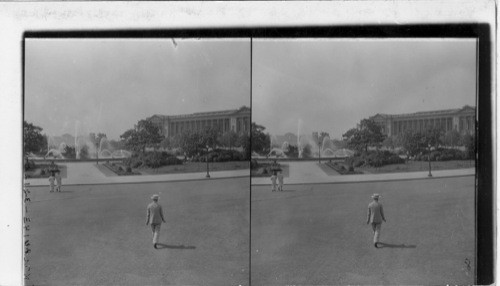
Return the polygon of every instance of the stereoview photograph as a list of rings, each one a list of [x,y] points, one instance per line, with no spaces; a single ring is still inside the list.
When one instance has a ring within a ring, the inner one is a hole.
[[[249,285],[250,179],[250,39],[130,38],[34,38],[24,39],[24,129],[25,221],[24,234],[25,244],[24,269],[26,285]]]
[[[252,83],[251,240],[251,285],[418,285],[475,284],[475,146],[477,83],[477,39],[427,38],[339,38],[333,39],[305,38],[299,39],[253,39]]]

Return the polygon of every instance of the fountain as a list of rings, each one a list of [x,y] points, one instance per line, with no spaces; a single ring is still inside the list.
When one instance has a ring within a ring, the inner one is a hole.
[[[106,137],[102,137],[99,143],[98,157],[101,158],[110,158],[112,154],[110,150],[109,152],[109,149],[103,149],[103,144],[105,147],[109,147],[109,143]]]
[[[289,150],[289,143],[286,141],[284,141],[281,148],[284,153],[287,153]]]
[[[334,156],[334,152],[338,149],[333,143],[329,136],[325,136],[323,139],[323,141],[321,147],[321,156],[326,157],[332,157]]]
[[[132,153],[130,151],[119,149],[121,150],[117,150],[112,153],[112,157],[115,158],[126,158],[131,157]]]
[[[113,158],[113,156],[111,152],[112,151],[110,151],[106,149],[99,152],[99,158],[104,158],[102,159],[109,158]]]
[[[44,157],[44,158],[49,157],[49,158],[52,157],[58,159],[64,159],[66,158],[62,155],[65,151],[66,145],[67,147],[66,143],[62,142],[61,141],[58,148],[53,148],[47,147],[50,148]],[[49,139],[48,140],[49,142]]]
[[[50,149],[44,157],[45,158],[50,157],[48,158],[52,157],[58,159],[64,159],[64,157],[61,152],[57,149]]]
[[[74,138],[70,137],[69,142],[67,136],[60,136],[60,137],[45,135],[47,143],[47,152],[44,157],[52,157],[56,159],[66,159],[64,156],[66,147],[70,146],[75,148],[75,160],[97,158],[95,157],[104,158],[126,158],[131,157],[132,153],[126,150],[115,150],[110,142],[106,137],[102,138],[98,146],[97,147],[91,139],[89,131],[85,123],[78,120],[74,121]],[[82,151],[85,147],[85,156]]]
[[[338,150],[337,150],[333,153],[333,157],[339,158],[352,157],[354,155],[354,151],[347,149],[343,148]]]

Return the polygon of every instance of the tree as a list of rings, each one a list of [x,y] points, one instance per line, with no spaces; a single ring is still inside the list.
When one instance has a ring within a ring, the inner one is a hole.
[[[298,156],[298,147],[294,145],[289,144],[287,152],[285,152],[286,156],[292,158],[297,158]]]
[[[461,137],[459,132],[456,130],[450,130],[444,134],[444,142],[446,145],[454,147],[459,145]]]
[[[199,144],[201,144],[201,137],[203,135],[199,132],[188,131],[184,131],[178,136],[176,142],[177,140],[178,147],[182,148],[183,152],[188,156],[190,157],[198,153],[200,149],[204,149],[206,147]]]
[[[140,120],[137,125],[136,128],[139,134],[139,140],[143,145],[143,152],[145,152],[145,148],[148,147],[157,148],[160,143],[164,138],[161,134],[158,126],[147,120]]]
[[[209,128],[205,128],[200,134],[199,141],[199,145],[207,150],[207,152],[211,149],[215,149],[217,145],[218,131],[217,129],[210,127]]]
[[[134,129],[130,129],[126,131],[120,136],[120,137],[126,149],[133,151],[138,151],[142,148],[139,144],[138,135],[136,130]]]
[[[399,135],[399,140],[401,143],[402,147],[406,150],[408,155],[413,156],[418,154],[427,148],[425,144],[424,136],[423,134],[419,132],[415,132],[410,130],[406,130],[406,131]]]
[[[233,130],[229,130],[229,131],[223,133],[220,138],[219,141],[224,147],[229,147],[230,151],[237,143],[239,138],[238,134],[234,131]]]
[[[251,142],[249,134],[246,132],[245,132],[241,134],[238,139],[237,144],[242,147],[244,151],[245,157],[247,159],[251,157]]]
[[[343,135],[344,140],[346,140],[348,147],[360,151],[367,151],[369,146],[375,146],[377,147],[384,141],[385,137],[379,125],[378,125],[372,120],[368,119],[364,119],[360,121],[357,127],[349,130],[345,133]]]
[[[134,127],[134,129],[130,129],[123,133],[120,137],[124,143],[125,146],[131,150],[136,151],[140,151],[143,153],[145,153],[147,147],[157,148],[164,138],[160,133],[160,129],[155,125],[151,122],[147,120],[140,120]]]
[[[302,158],[310,158],[312,155],[312,149],[310,144],[308,143],[304,145],[302,149]]]
[[[439,129],[435,128],[430,128],[425,131],[422,135],[421,140],[422,144],[426,149],[428,146],[429,150],[432,147],[436,148],[442,143],[440,138],[443,131]]]
[[[251,149],[253,152],[260,153],[265,153],[267,154],[270,150],[269,151],[270,142],[270,138],[269,134],[264,134],[265,127],[257,124],[254,122],[252,122],[251,131]]]
[[[469,159],[475,159],[476,147],[475,139],[475,135],[473,134],[466,134],[462,136],[460,142],[461,140],[462,145],[465,147],[467,155]]]
[[[347,145],[345,141],[343,140],[333,139],[332,141],[333,145],[337,147],[338,148],[347,148]]]
[[[105,137],[106,139],[106,134],[102,133],[98,133],[96,136],[95,133],[90,133],[89,135],[90,141],[94,144],[96,151],[96,162],[98,163],[100,148],[101,142]]]
[[[75,147],[70,146],[66,146],[64,149],[64,154],[63,154],[65,158],[75,159],[76,157],[76,152]]]
[[[100,148],[101,142],[104,138],[107,138],[106,134],[102,133],[98,133],[97,135],[94,133],[90,133],[89,136],[90,141],[91,141],[96,148],[96,152],[98,153]]]
[[[387,137],[382,143],[382,146],[388,149],[395,149],[398,145],[398,138],[397,138],[393,136],[389,136],[391,137]]]
[[[90,157],[89,154],[88,147],[89,146],[85,145],[80,149],[80,159],[88,159]]]
[[[120,150],[125,148],[124,143],[121,141],[114,140],[110,140],[109,143],[110,147],[114,150]]]
[[[47,141],[45,136],[41,134],[42,128],[38,126],[36,126],[31,123],[24,121],[23,124],[23,135],[24,139],[23,144],[24,152],[25,154],[30,152],[35,153],[40,153],[46,150],[48,151]]]
[[[172,149],[174,145],[173,142],[173,138],[171,137],[165,137],[160,143],[160,147],[164,149],[168,150]]]

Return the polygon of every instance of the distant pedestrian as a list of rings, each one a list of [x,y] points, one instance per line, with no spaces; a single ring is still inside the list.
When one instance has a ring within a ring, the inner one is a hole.
[[[55,184],[54,185],[55,179],[54,172],[51,172],[51,176],[50,174],[48,181],[49,179],[50,188],[50,192],[54,192],[54,188]]]
[[[371,223],[372,229],[374,234],[373,241],[375,248],[378,248],[379,239],[381,230],[382,221],[386,222],[385,215],[384,217],[383,207],[381,203],[379,203],[380,194],[373,194],[372,197],[373,201],[368,205],[368,211],[367,224]]]
[[[159,196],[155,194],[150,198],[154,201],[148,205],[147,208],[147,220],[146,225],[150,224],[153,236],[153,246],[156,250],[158,242],[160,233],[161,222],[165,222],[165,221],[162,209],[162,207],[158,202]]]
[[[61,192],[62,184],[62,178],[60,174],[60,171],[57,171],[55,174],[55,178],[57,183],[56,190],[56,192]]]
[[[272,192],[276,191],[277,185],[277,181],[276,183],[277,179],[276,172],[273,172],[273,175],[271,176],[272,188]]]
[[[56,165],[54,161],[51,161],[51,162],[48,168],[50,172],[54,172],[54,171],[58,170],[58,166]]]
[[[281,170],[279,171],[277,176],[279,185],[278,188],[279,191],[283,191],[284,179],[283,175]]]

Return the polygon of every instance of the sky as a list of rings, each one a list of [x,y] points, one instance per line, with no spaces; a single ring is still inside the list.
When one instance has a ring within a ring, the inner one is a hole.
[[[73,135],[104,132],[109,140],[119,140],[119,136],[139,121],[155,114],[172,115],[231,109],[237,109],[243,105],[250,106],[250,39],[69,39],[25,39],[25,120],[43,128],[42,133],[52,136],[59,136],[66,133]]]
[[[252,121],[264,126],[269,134],[282,135],[289,131],[296,134],[300,123],[301,134],[310,134],[314,131],[324,131],[329,133],[331,138],[340,139],[347,130],[354,128],[359,121],[379,113],[394,114],[445,109],[461,108],[465,105],[476,106],[476,39],[253,39]]]

